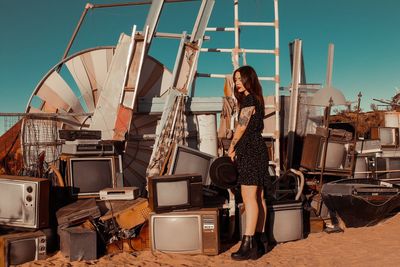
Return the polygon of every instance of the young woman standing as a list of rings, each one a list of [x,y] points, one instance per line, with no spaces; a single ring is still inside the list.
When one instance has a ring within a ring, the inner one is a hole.
[[[264,102],[262,92],[262,88],[255,70],[249,66],[243,66],[234,71],[234,92],[239,104],[239,116],[238,121],[232,141],[228,150],[228,156],[236,163],[238,170],[238,182],[241,188],[241,193],[246,213],[246,226],[239,250],[231,255],[232,259],[237,260],[257,259],[264,254],[265,250],[261,237],[263,233],[266,220],[266,207],[264,199],[264,186],[267,186],[270,182],[268,174],[268,154],[266,145],[261,134],[264,127],[263,123],[264,113]]]

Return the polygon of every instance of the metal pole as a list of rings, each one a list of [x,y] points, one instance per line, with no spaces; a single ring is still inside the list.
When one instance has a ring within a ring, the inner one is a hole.
[[[93,4],[87,3],[83,12],[77,25],[69,42],[61,60],[64,60],[67,56],[74,40],[75,40],[77,34],[82,24],[87,13],[89,9],[92,9],[94,5]],[[57,72],[59,72],[61,68],[62,65],[60,64],[57,68]]]
[[[356,149],[355,151],[357,141],[358,139],[358,126],[359,122],[360,106],[361,99],[362,95],[361,92],[359,92],[358,97],[357,112],[356,116],[355,131],[352,144],[351,153],[351,171],[350,176],[353,177],[355,169],[356,161],[355,155]]]
[[[322,164],[320,174],[319,187],[319,191],[321,190],[323,181],[323,175],[325,168],[327,153],[328,146],[329,136],[330,135],[328,127],[329,125],[329,118],[331,110],[332,104],[333,106],[333,102],[332,98],[330,98],[328,107],[326,108],[326,112],[325,127],[328,129],[326,139],[325,137],[325,141],[323,144],[323,151]]]
[[[287,149],[286,166],[286,170],[288,170],[292,167],[293,153],[295,140],[297,120],[298,108],[298,100],[299,94],[298,89],[301,77],[301,59],[302,41],[297,38],[294,42],[293,68],[292,73],[292,79],[290,99],[290,107],[288,129],[288,140]]]
[[[275,58],[275,107],[276,114],[275,127],[275,142],[274,153],[275,157],[274,160],[276,165],[275,168],[276,175],[279,177],[280,173],[280,88],[280,69],[279,60],[280,56],[279,39],[279,21],[278,4],[278,0],[274,0],[275,35],[275,47],[276,51]]]
[[[235,42],[235,48],[233,52],[233,61],[234,69],[236,69],[240,66],[239,61],[239,56],[238,52],[237,52],[240,47],[240,30],[238,14],[239,13],[238,0],[234,0],[234,24]]]
[[[329,44],[328,53],[327,71],[326,76],[326,85],[327,87],[331,87],[332,74],[333,66],[334,48],[334,44]]]

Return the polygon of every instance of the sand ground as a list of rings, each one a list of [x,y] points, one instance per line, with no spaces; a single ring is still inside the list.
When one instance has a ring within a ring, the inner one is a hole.
[[[191,255],[169,254],[147,251],[143,251],[135,253],[122,253],[107,255],[94,261],[80,262],[68,262],[59,252],[45,260],[27,263],[22,266],[29,267],[45,266],[175,266],[224,266],[228,267],[239,266],[400,266],[400,212],[398,214],[374,226],[358,228],[346,228],[343,233],[318,233],[310,234],[306,239],[279,244],[257,261],[236,262],[231,260],[230,254],[238,249],[239,242],[217,256]]]

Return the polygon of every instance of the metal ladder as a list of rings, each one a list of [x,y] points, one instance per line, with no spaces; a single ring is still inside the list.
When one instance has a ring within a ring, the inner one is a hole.
[[[280,162],[280,91],[279,56],[280,55],[279,48],[279,31],[278,8],[278,0],[272,0],[274,3],[274,22],[244,22],[239,20],[239,0],[233,0],[234,10],[234,27],[207,27],[205,31],[214,32],[221,31],[230,32],[234,32],[235,40],[234,48],[201,48],[200,52],[209,52],[232,53],[234,58],[235,68],[239,67],[239,56],[245,53],[264,54],[275,54],[275,75],[271,77],[259,77],[260,80],[265,81],[270,81],[275,83],[275,103],[272,105],[265,105],[265,108],[270,108],[275,110],[275,132],[271,135],[263,135],[264,138],[272,138],[274,146],[273,153],[273,160],[269,163],[275,167],[275,173],[278,177],[281,171]],[[247,49],[240,47],[240,31],[241,27],[273,27],[275,30],[275,49]],[[219,74],[197,73],[196,77],[220,78],[224,78],[229,74]]]

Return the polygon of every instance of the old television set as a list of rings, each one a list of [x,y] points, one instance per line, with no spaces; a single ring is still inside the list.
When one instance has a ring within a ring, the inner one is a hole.
[[[149,204],[151,209],[156,212],[163,212],[181,209],[196,208],[201,208],[203,205],[203,195],[202,176],[199,174],[178,174],[174,175],[169,175],[149,177],[148,183],[149,195]]]
[[[99,191],[106,188],[113,188],[122,183],[117,181],[119,169],[118,158],[113,156],[104,156],[100,157],[67,157],[67,168],[68,172],[67,177],[67,183],[71,190],[71,195],[78,198],[93,197],[99,197]]]
[[[176,145],[172,153],[171,160],[171,165],[169,168],[168,173],[169,175],[176,174],[199,173],[202,177],[202,181],[203,185],[210,185],[211,181],[209,175],[209,171],[212,161],[216,158],[213,155],[206,153],[200,151],[186,146],[180,145]]]
[[[40,231],[35,232],[25,232],[13,233],[0,236],[0,266],[13,266],[36,260],[46,259],[46,235]]]
[[[303,149],[301,159],[301,166],[310,170],[318,170],[322,169],[323,163],[323,158],[326,138],[320,135],[312,134],[307,134],[307,135],[304,141]],[[348,151],[349,149],[350,143],[345,141],[337,140],[328,140],[327,150],[324,169],[327,171],[349,171],[351,167],[349,155]]]
[[[389,147],[398,147],[399,145],[399,128],[391,127],[372,127],[371,130],[371,139],[380,139],[381,143],[382,148]]]
[[[376,157],[376,174],[378,179],[400,179],[400,158],[398,157]]]
[[[20,227],[24,228],[35,229],[44,228],[48,226],[49,222],[49,196],[50,182],[48,179],[23,176],[16,176],[0,175],[0,226]]]
[[[152,251],[161,251],[167,253],[198,254],[211,255],[218,255],[220,246],[219,233],[219,212],[217,208],[208,208],[194,211],[185,211],[165,213],[158,214],[154,213],[150,213],[150,235]]]

